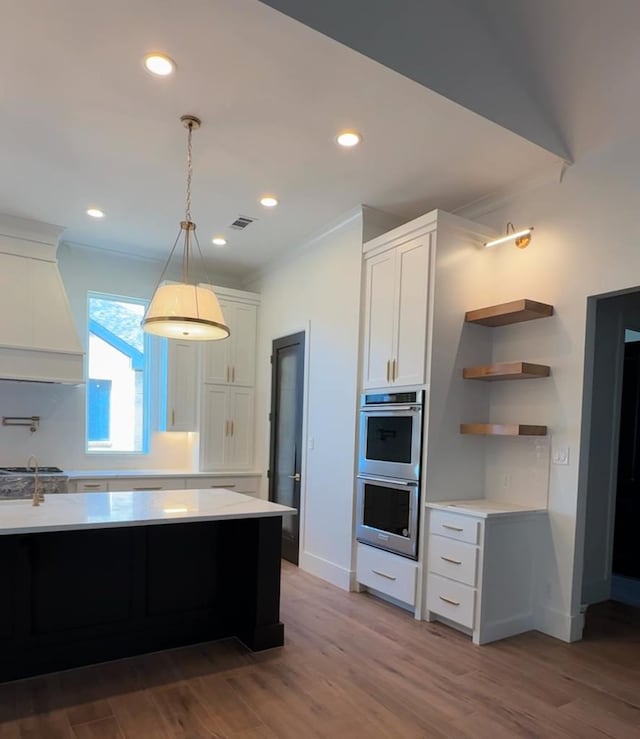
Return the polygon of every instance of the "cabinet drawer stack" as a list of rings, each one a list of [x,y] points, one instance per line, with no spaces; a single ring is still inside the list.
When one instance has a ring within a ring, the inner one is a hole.
[[[475,614],[481,553],[478,545],[481,539],[482,523],[479,519],[457,514],[433,510],[430,516],[429,527],[427,592],[427,608],[430,613],[439,615],[468,629],[474,629],[476,622]]]

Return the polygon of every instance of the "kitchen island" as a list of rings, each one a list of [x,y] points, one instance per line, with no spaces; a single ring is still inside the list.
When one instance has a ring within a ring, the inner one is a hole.
[[[187,644],[235,636],[255,651],[284,644],[284,628],[279,619],[281,534],[282,516],[294,514],[296,510],[222,489],[53,494],[39,507],[32,507],[30,500],[0,501],[0,588],[3,596],[0,611],[0,682]]]

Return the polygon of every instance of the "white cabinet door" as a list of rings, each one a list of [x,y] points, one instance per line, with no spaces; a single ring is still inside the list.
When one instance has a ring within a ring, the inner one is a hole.
[[[220,299],[220,305],[222,309],[224,317],[231,332],[231,337],[214,341],[209,341],[204,343],[204,372],[203,381],[206,383],[223,384],[230,382],[230,376],[232,345],[234,334],[234,305]]]
[[[229,454],[225,467],[236,470],[249,469],[253,466],[254,410],[254,391],[247,388],[235,388],[230,391],[231,421]]]
[[[203,417],[201,427],[201,446],[202,468],[207,469],[220,469],[224,468],[228,452],[227,448],[229,444],[230,418],[229,389],[223,386],[205,385],[203,389],[202,410]]]
[[[190,341],[168,340],[167,359],[167,385],[166,420],[165,427],[167,431],[197,431],[197,387],[198,361],[199,357],[197,343]]]
[[[393,385],[419,385],[425,383],[425,361],[428,305],[430,234],[425,233],[407,242],[396,249],[397,310],[395,324],[393,376]]]
[[[363,388],[383,387],[391,384],[390,367],[393,354],[395,311],[396,257],[394,249],[366,260],[366,274],[364,320],[364,343]]]
[[[255,364],[257,321],[257,306],[239,303],[234,306],[231,342],[231,382],[235,385],[253,387],[255,380]]]

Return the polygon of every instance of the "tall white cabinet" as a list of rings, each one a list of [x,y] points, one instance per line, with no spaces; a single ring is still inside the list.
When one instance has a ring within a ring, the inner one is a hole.
[[[231,332],[229,339],[203,344],[200,416],[200,470],[205,471],[238,471],[252,469],[254,460],[255,351],[256,343],[259,296],[253,293],[216,287],[222,310]]]

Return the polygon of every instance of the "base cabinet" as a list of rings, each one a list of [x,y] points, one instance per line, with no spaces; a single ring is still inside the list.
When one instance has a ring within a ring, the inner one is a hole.
[[[537,545],[543,514],[528,512],[483,518],[427,508],[429,512],[426,593],[426,621],[440,620],[471,635],[474,643],[483,644],[534,629],[534,613],[536,582]]]

